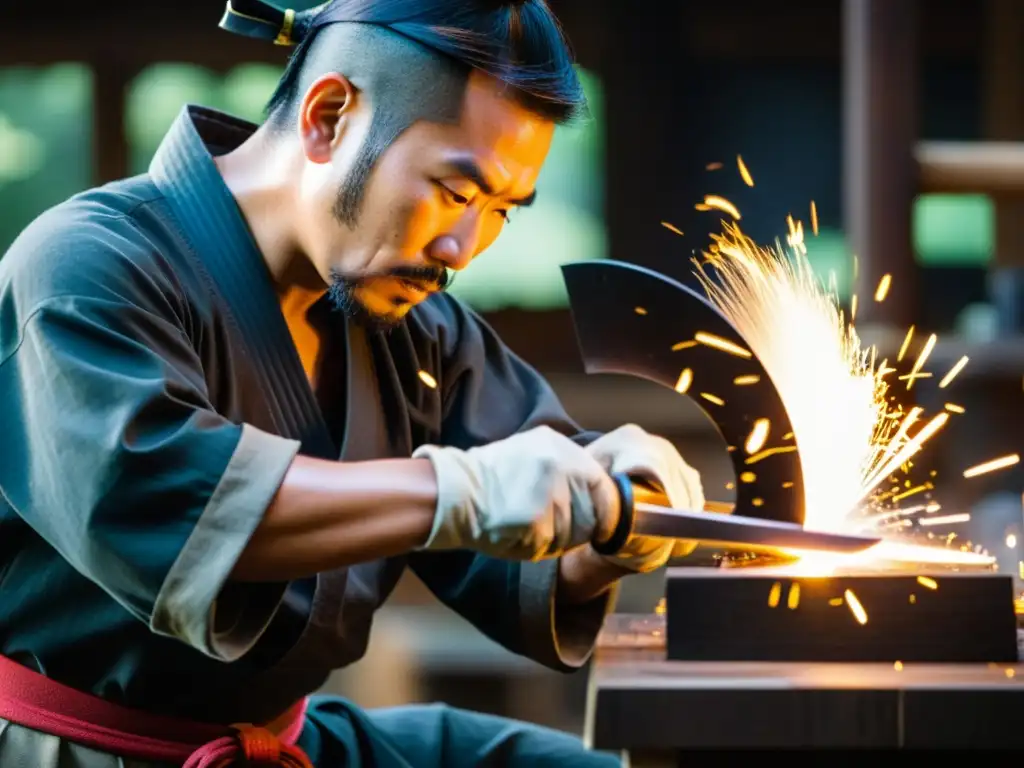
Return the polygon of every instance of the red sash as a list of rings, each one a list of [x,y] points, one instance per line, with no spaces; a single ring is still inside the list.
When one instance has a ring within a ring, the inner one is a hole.
[[[259,765],[286,768],[313,768],[309,758],[295,745],[303,726],[307,703],[304,698],[272,723],[261,726],[244,725],[222,726],[176,719],[130,709],[62,685],[0,655],[0,717],[22,726],[119,756],[143,760],[182,763],[183,768],[226,768],[237,765]]]

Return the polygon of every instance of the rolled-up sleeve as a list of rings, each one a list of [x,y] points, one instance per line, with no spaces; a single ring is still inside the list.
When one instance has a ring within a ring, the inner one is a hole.
[[[21,316],[17,336],[7,333],[0,354],[0,399],[5,409],[0,437],[0,490],[17,513],[74,567],[157,633],[172,636],[212,657],[227,661],[237,659],[253,645],[274,615],[286,584],[229,584],[228,577],[279,486],[299,447],[297,443],[221,417],[209,402],[200,360],[181,326],[133,302],[99,294],[49,297]]]

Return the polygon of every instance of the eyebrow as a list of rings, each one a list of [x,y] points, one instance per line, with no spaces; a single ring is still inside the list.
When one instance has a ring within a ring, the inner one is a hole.
[[[494,186],[489,182],[479,165],[475,160],[465,157],[459,157],[448,161],[447,166],[451,171],[473,183],[485,194],[489,196],[495,196]],[[536,189],[524,197],[516,199],[509,199],[509,203],[518,207],[526,207],[532,205],[536,198]]]

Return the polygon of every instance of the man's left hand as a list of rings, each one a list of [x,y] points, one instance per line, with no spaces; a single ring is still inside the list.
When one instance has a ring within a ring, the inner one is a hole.
[[[673,445],[666,439],[648,433],[636,425],[625,425],[603,436],[588,446],[588,450],[609,473],[624,473],[651,481],[663,490],[671,506],[685,509],[702,510],[705,500],[699,473],[685,462]],[[619,553],[606,559],[633,572],[650,572],[663,566],[672,557],[686,556],[696,547],[696,542],[639,536],[632,536]]]

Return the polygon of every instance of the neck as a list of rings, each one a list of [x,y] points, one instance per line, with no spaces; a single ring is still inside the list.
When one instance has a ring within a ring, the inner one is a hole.
[[[302,159],[298,151],[291,152],[269,136],[264,128],[260,128],[248,140],[231,152],[214,159],[228,189],[235,199],[274,281],[283,305],[300,311],[314,303],[326,291],[326,287],[302,250],[295,227],[294,190],[292,179],[297,178],[300,171]]]

